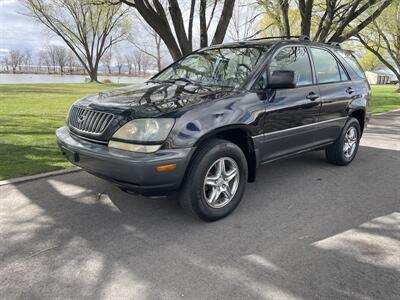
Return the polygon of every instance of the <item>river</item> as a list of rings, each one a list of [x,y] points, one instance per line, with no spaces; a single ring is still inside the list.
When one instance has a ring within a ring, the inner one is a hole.
[[[47,83],[84,83],[88,78],[88,76],[82,75],[58,75],[36,74],[0,74],[0,84],[24,84]],[[143,82],[148,78],[138,77],[116,76],[99,76],[99,81],[102,81],[106,79],[110,80],[114,83],[122,83],[127,84],[131,83],[133,84]]]

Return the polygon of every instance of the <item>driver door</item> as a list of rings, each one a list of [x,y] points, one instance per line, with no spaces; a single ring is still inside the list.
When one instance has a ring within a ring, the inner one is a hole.
[[[314,135],[319,115],[321,103],[319,99],[320,90],[314,79],[309,53],[307,48],[303,46],[288,46],[279,49],[272,59],[267,69],[267,78],[271,78],[272,72],[280,70],[294,71],[296,80],[296,88],[282,89],[277,89],[272,91],[272,95],[267,103],[264,122],[264,147],[262,147],[262,161],[267,161],[295,153],[313,147],[316,141]]]

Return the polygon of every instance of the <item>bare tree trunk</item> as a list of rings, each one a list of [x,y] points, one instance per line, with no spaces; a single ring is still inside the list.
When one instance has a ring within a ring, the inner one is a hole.
[[[191,0],[190,14],[189,17],[188,34],[188,39],[190,44],[192,45],[193,35],[193,30],[194,12],[195,8],[196,0]]]
[[[311,28],[312,9],[314,0],[299,0],[299,7],[301,18],[301,34],[303,35],[310,36]]]
[[[156,36],[155,35],[156,45],[156,49],[157,65],[158,71],[161,71],[161,39],[160,39]]]
[[[90,82],[95,82],[99,83],[98,79],[98,75],[96,70],[95,72],[94,70],[92,71],[88,74],[90,78]]]
[[[281,9],[282,13],[283,23],[285,34],[288,37],[290,37],[291,33],[290,27],[289,12],[289,1],[287,0],[282,0],[281,3]]]
[[[193,43],[193,37],[192,33],[193,25],[193,20],[195,5],[195,0],[191,0],[190,5],[191,6],[189,15],[188,34],[186,33],[180,6],[183,1],[173,0],[166,1],[169,5],[170,18],[167,17],[165,10],[163,6],[163,1],[157,0],[109,0],[115,3],[123,3],[129,6],[134,7],[148,25],[160,36],[174,60],[178,59],[192,51]],[[232,14],[233,9],[235,4],[235,0],[224,0],[222,12],[211,44],[218,44],[223,42]],[[204,13],[200,11],[200,17],[203,18],[201,34],[202,45],[209,46],[205,44],[206,34],[208,28],[206,21],[206,29],[204,30],[203,22],[206,17],[205,10],[205,4],[207,1],[202,0],[200,5]],[[210,17],[211,21],[217,1],[215,0],[213,10]],[[172,29],[168,19],[172,20]]]
[[[207,47],[208,45],[208,35],[207,31],[206,12],[207,0],[200,0],[199,18],[200,26],[200,47]]]
[[[181,10],[177,0],[169,0],[169,9],[176,36],[181,49],[183,55],[190,53],[192,50],[192,45],[189,41],[188,37],[187,37],[184,24]]]
[[[211,43],[213,45],[222,43],[226,34],[227,29],[232,16],[235,3],[235,0],[225,0],[224,3],[222,12],[213,39]]]
[[[121,2],[133,7],[137,10],[149,26],[162,38],[172,57],[175,60],[179,59],[182,55],[181,49],[179,47],[173,34],[164,10],[161,3],[157,0],[153,0],[156,10],[145,0],[136,0],[133,2],[126,0],[121,0]]]

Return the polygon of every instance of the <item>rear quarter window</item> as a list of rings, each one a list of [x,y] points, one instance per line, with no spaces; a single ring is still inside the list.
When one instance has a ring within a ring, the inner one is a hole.
[[[349,72],[353,80],[354,79],[365,79],[365,74],[363,70],[359,64],[354,56],[349,51],[339,50],[336,49],[334,52],[338,56]]]

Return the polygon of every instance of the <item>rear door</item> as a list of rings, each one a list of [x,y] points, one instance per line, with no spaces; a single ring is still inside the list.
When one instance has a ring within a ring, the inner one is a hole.
[[[328,49],[315,47],[310,47],[310,51],[312,56],[317,80],[320,92],[321,110],[319,116],[318,128],[314,135],[317,142],[322,144],[331,142],[338,137],[347,118],[349,103],[356,94],[356,88],[353,84],[341,63]]]
[[[264,143],[262,160],[266,161],[290,154],[298,152],[313,146],[315,125],[318,120],[318,115],[320,110],[319,89],[312,72],[312,67],[309,54],[307,47],[299,45],[291,45],[280,49],[273,57],[267,68],[267,77],[270,78],[271,74],[276,70],[290,70],[295,72],[297,84],[297,88],[287,89],[277,89],[267,105],[264,124]]]

